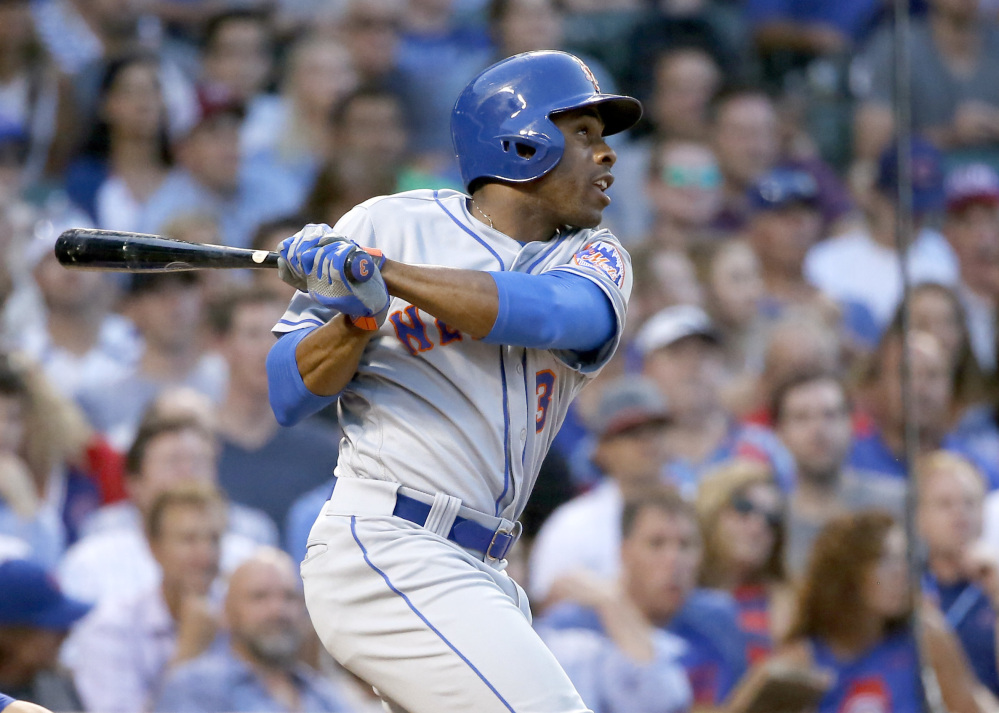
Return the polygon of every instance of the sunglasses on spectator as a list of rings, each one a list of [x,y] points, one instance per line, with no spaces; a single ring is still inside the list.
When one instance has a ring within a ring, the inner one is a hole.
[[[721,175],[717,166],[688,167],[678,166],[665,166],[662,172],[662,178],[667,185],[677,188],[696,188],[704,190],[718,188],[721,184]]]
[[[758,505],[744,496],[737,496],[731,500],[731,506],[734,510],[742,515],[756,514],[762,517],[770,528],[775,529],[780,526],[782,519],[782,514],[778,511],[772,510]]]

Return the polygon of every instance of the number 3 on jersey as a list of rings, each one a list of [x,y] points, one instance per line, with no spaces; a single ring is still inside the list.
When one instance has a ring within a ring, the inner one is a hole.
[[[536,432],[539,433],[544,429],[553,392],[555,379],[555,374],[550,370],[541,370],[536,375],[536,387],[537,401],[536,424]]]

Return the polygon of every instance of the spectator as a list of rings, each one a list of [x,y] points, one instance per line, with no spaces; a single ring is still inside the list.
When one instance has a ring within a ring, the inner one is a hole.
[[[571,680],[591,713],[664,713],[690,710],[692,694],[686,672],[679,661],[687,646],[680,638],[653,625],[617,580],[606,581],[588,572],[578,571],[563,579],[569,602],[594,612],[598,620],[599,632],[580,626],[561,628],[549,627],[542,618],[537,624],[538,632]]]
[[[705,297],[704,306],[719,334],[729,383],[726,388],[733,403],[739,404],[743,398],[740,388],[746,392],[745,382],[750,381],[761,371],[765,341],[765,324],[761,309],[764,288],[760,261],[746,241],[736,239],[711,244],[692,251],[698,266]]]
[[[775,102],[765,91],[751,86],[734,86],[721,91],[714,97],[711,107],[710,135],[723,177],[723,205],[714,222],[715,229],[726,232],[743,231],[754,208],[750,201],[751,189],[769,171],[776,168],[805,172],[812,176],[818,189],[817,204],[822,214],[824,235],[838,234],[851,219],[853,207],[844,187],[830,167],[816,157],[800,150],[783,133]]]
[[[82,415],[72,402],[52,388],[36,365],[12,355],[0,353],[0,462],[0,533],[21,538],[31,545],[34,558],[48,567],[54,567],[67,545],[75,541],[84,518],[99,507],[101,500],[97,484],[91,479],[86,451],[93,434]]]
[[[746,670],[745,640],[739,628],[735,604],[727,593],[695,589],[702,552],[702,545],[695,511],[673,491],[661,491],[644,494],[624,504],[621,519],[621,565],[620,586],[648,622],[681,638],[687,647],[680,660],[687,672],[695,707],[719,706]],[[543,618],[544,625],[557,629],[580,628],[603,632],[604,623],[597,611],[574,602],[574,593],[583,589],[570,574],[555,584],[555,598],[569,599],[553,608]]]
[[[271,328],[281,317],[287,304],[276,295],[253,288],[244,288],[224,296],[213,305],[210,316],[219,351],[227,363],[229,376],[227,393],[217,412],[217,426],[221,450],[218,469],[219,483],[234,501],[261,510],[282,528],[292,502],[303,493],[329,481],[335,467],[338,442],[336,426],[312,419],[288,428],[280,428],[268,402],[268,384],[265,364],[268,352],[274,341]]]
[[[989,375],[996,372],[996,305],[999,298],[999,174],[987,164],[977,163],[956,169],[948,175],[945,181],[946,209],[943,232],[956,256],[960,274],[957,291],[965,310],[972,349],[981,369]]]
[[[635,345],[643,360],[642,372],[654,381],[669,405],[673,423],[667,438],[671,459],[667,466],[667,475],[685,496],[693,498],[703,474],[714,465],[737,455],[770,463],[783,490],[789,490],[793,478],[790,457],[770,430],[756,426],[742,426],[727,413],[721,399],[724,364],[718,332],[705,312],[694,306],[683,305],[664,309],[646,321],[635,338]]]
[[[650,136],[636,137],[614,146],[619,158],[615,168],[615,197],[605,214],[605,221],[614,227],[615,234],[625,237],[649,234],[655,237],[661,230],[667,238],[670,232],[663,224],[671,225],[674,210],[681,225],[696,217],[697,233],[713,234],[707,229],[719,208],[721,180],[715,156],[706,157],[704,150],[677,150],[678,155],[664,157],[667,147],[699,145],[708,139],[706,130],[708,105],[721,80],[721,71],[710,54],[696,47],[683,46],[664,50],[654,59],[655,72],[651,95],[644,104],[644,120],[651,132]],[[663,190],[654,190],[661,184],[669,184],[692,201],[696,194],[701,199],[691,203],[676,201],[667,207],[660,202],[668,196]],[[680,168],[667,175],[663,170],[672,164],[678,164]]]
[[[729,232],[738,231],[743,227],[750,210],[748,202],[749,190],[766,172],[775,166],[779,158],[778,118],[773,102],[764,91],[751,88],[735,88],[720,92],[713,100],[711,107],[710,135],[713,147],[718,159],[722,176],[723,206],[715,221],[715,228]]]
[[[201,55],[202,74],[200,80],[202,94],[216,101],[225,99],[247,107],[267,88],[273,69],[273,31],[269,18],[264,12],[248,7],[230,7],[217,14],[208,21],[204,31]]]
[[[168,173],[172,159],[167,133],[167,119],[160,86],[158,61],[154,55],[131,53],[111,60],[105,66],[98,97],[99,111],[98,118],[80,154],[67,168],[66,189],[71,199],[86,212],[96,226],[106,229],[136,231],[145,203],[160,188]]]
[[[829,520],[839,515],[874,508],[886,509],[901,521],[905,512],[905,486],[896,479],[873,473],[854,470],[847,463],[852,441],[851,406],[845,384],[831,372],[815,369],[802,372],[786,380],[775,392],[771,409],[776,432],[795,460],[796,486],[789,499],[786,526],[786,563],[791,573],[797,575],[803,572],[815,538]]]
[[[193,84],[183,68],[183,60],[169,45],[161,44],[155,33],[156,21],[137,0],[53,0],[45,3],[31,3],[38,36],[47,54],[51,56],[60,73],[68,101],[61,105],[64,110],[57,116],[56,133],[71,148],[99,114],[98,99],[100,83],[109,59],[142,48],[159,56],[160,78],[171,134],[190,125],[196,113],[197,100]],[[62,156],[62,161],[49,163],[57,173],[65,169],[66,156]]]
[[[373,86],[395,94],[406,108],[405,115],[410,116],[410,108],[415,98],[411,90],[409,73],[399,65],[399,48],[405,0],[346,0],[338,35],[351,55],[352,63],[357,74],[359,86]]]
[[[667,140],[652,146],[645,190],[651,206],[652,220],[647,242],[659,250],[685,251],[698,244],[717,240],[720,236],[716,235],[710,226],[720,205],[721,195],[721,176],[714,153],[706,144],[682,140]]]
[[[217,480],[215,439],[196,416],[174,416],[147,419],[142,425],[126,457],[126,483],[130,497],[128,501],[103,508],[90,521],[88,534],[67,552],[59,567],[60,581],[67,590],[82,599],[95,602],[135,595],[152,588],[159,578],[159,568],[143,532],[143,522],[149,517],[153,503],[160,493],[181,482],[199,481],[213,483]],[[228,509],[227,530],[222,542],[222,570],[229,572],[258,545],[276,542],[276,530],[265,515],[231,503]]]
[[[161,573],[160,582],[138,593],[102,603],[76,629],[67,644],[67,659],[87,710],[126,713],[148,710],[162,689],[168,668],[198,655],[211,646],[218,632],[219,617],[212,600],[212,588],[219,573],[221,540],[225,529],[225,503],[220,493],[209,482],[195,481],[176,485],[159,493],[151,504],[144,524],[147,543]]]
[[[790,307],[803,304],[813,304],[822,309],[828,309],[827,298],[805,279],[803,269],[807,251],[823,237],[818,184],[809,172],[794,169],[778,168],[767,173],[750,188],[749,197],[752,212],[747,224],[747,236],[760,261],[765,287],[762,309],[769,317],[777,317]],[[840,298],[836,303],[841,314],[842,327],[851,343],[871,349],[877,341],[878,327],[868,309],[861,302]]]
[[[67,397],[76,398],[85,387],[100,388],[135,368],[141,353],[141,343],[130,320],[112,310],[113,303],[120,293],[115,281],[109,274],[96,271],[67,270],[58,261],[53,250],[56,234],[39,236],[29,245],[28,262],[35,262],[31,273],[45,308],[43,318],[35,321],[16,336],[17,347],[39,364],[51,384]]]
[[[229,636],[228,646],[219,651],[206,653],[171,670],[166,677],[155,707],[159,713],[213,713],[217,711],[248,712],[266,710],[312,711],[316,713],[346,711],[339,692],[313,671],[297,661],[308,626],[298,573],[289,557],[280,551],[267,548],[260,550],[235,570],[230,577],[224,610]]]
[[[771,408],[773,396],[780,386],[800,373],[811,371],[825,371],[831,373],[838,373],[847,367],[843,341],[829,322],[839,314],[830,315],[818,304],[812,308],[807,307],[792,309],[770,325],[767,331],[762,371],[757,381],[755,401],[748,412],[742,416],[745,422],[768,427],[773,427]]]
[[[927,662],[934,669],[947,710],[982,711],[976,689],[982,689],[969,670],[959,644],[934,611],[920,609],[922,645],[918,646],[910,625],[913,605],[910,594],[904,532],[887,513],[876,511],[838,517],[829,523],[818,537],[799,594],[788,642],[777,656],[775,663],[828,670],[833,675],[831,687],[819,704],[818,713],[850,710],[859,705],[878,711],[922,711],[919,651],[926,652]]]
[[[484,28],[471,23],[463,23],[456,12],[456,0],[407,0],[402,17],[402,29],[398,52],[399,67],[410,77],[412,95],[420,98],[413,106],[409,121],[412,129],[413,149],[427,170],[437,173],[453,168],[453,151],[449,127],[451,111],[456,97],[475,74],[489,64],[492,57],[492,44]],[[441,73],[441,67],[447,67],[448,71]]]
[[[996,694],[999,690],[995,619],[999,598],[999,563],[995,553],[975,544],[981,535],[985,486],[981,473],[965,458],[938,450],[921,458],[915,467],[918,498],[917,515],[920,535],[926,546],[927,570],[923,578],[924,589],[936,604],[961,643],[978,680]]]
[[[333,143],[341,148],[319,173],[303,209],[311,221],[332,225],[353,206],[375,196],[387,194],[401,188],[406,181],[406,158],[408,154],[408,128],[403,104],[395,93],[369,86],[360,88],[343,99],[333,114]]]
[[[663,250],[648,242],[630,249],[635,279],[632,296],[629,302],[629,316],[625,334],[627,341],[649,317],[665,307],[684,305],[703,306],[703,288],[698,279],[695,265],[686,251],[670,249]]]
[[[950,423],[953,435],[966,443],[968,448],[981,458],[999,463],[999,432],[993,417],[991,400],[992,390],[972,351],[967,318],[958,294],[951,288],[933,283],[923,283],[914,287],[910,294],[910,324],[913,329],[926,332],[935,336],[943,351],[953,385],[953,398],[951,406]],[[901,314],[897,313],[893,325],[901,328]]]
[[[788,71],[807,69],[811,61],[819,57],[836,58],[844,56],[861,43],[875,26],[882,10],[876,0],[852,0],[846,3],[822,3],[809,5],[783,0],[751,0],[743,7],[755,47],[767,76],[778,84]]]
[[[333,157],[334,148],[328,126],[330,117],[337,104],[356,86],[357,80],[349,53],[341,44],[328,37],[317,35],[306,35],[295,42],[289,50],[287,68],[281,82],[279,96],[265,95],[251,103],[242,134],[242,149],[247,161],[247,169],[250,173],[277,168],[296,184],[302,203],[322,164]]]
[[[494,48],[494,57],[496,61],[522,52],[553,49],[566,50],[564,30],[564,11],[560,3],[550,0],[488,0],[488,26]],[[574,52],[591,70],[602,91],[616,94],[616,86],[613,78],[599,60],[584,53]]]
[[[849,460],[852,467],[902,478],[907,478],[908,466],[905,461],[905,413],[902,402],[901,369],[903,338],[901,331],[892,330],[886,333],[862,377],[861,396],[863,411],[867,418],[858,420],[854,430],[854,442]],[[915,421],[919,452],[928,452],[942,448],[965,455],[984,471],[991,488],[999,486],[999,475],[996,471],[996,464],[988,460],[989,449],[953,430],[952,407],[954,400],[954,385],[943,348],[935,337],[925,332],[912,332],[909,339],[912,397],[911,416]]]
[[[45,176],[50,158],[66,158],[60,155],[59,138],[56,134],[56,122],[61,106],[66,100],[51,58],[43,55],[32,19],[30,0],[14,0],[0,4],[0,116],[30,137],[25,154],[25,180],[27,185],[35,185]],[[62,146],[63,155],[69,147]]]
[[[56,711],[79,711],[83,708],[71,677],[58,666],[59,649],[71,627],[89,611],[89,604],[64,596],[51,576],[36,562],[19,558],[0,562],[0,585],[4,594],[0,599],[0,690],[15,698],[41,705]]]
[[[892,146],[881,155],[876,183],[866,194],[866,227],[831,238],[816,245],[810,250],[805,262],[805,274],[809,281],[832,299],[857,301],[867,306],[881,329],[887,325],[901,297],[901,283],[898,252],[896,248],[896,193],[898,189],[897,154]],[[915,137],[912,144],[912,203],[914,214],[913,233],[906,247],[906,259],[912,282],[932,281],[950,285],[957,281],[957,264],[952,252],[941,235],[927,226],[929,221],[944,205],[943,183],[940,152],[923,140]]]
[[[212,216],[218,223],[222,240],[227,245],[245,247],[261,222],[298,209],[301,196],[293,182],[286,180],[281,171],[251,172],[241,156],[240,133],[245,115],[243,106],[227,98],[203,97],[201,116],[192,128],[175,142],[177,163],[158,190],[149,199],[138,223],[140,232],[162,233],[164,226],[179,215],[187,213],[201,213]]]
[[[735,460],[720,466],[706,476],[697,493],[696,507],[701,527],[703,546],[703,559],[700,572],[700,585],[707,588],[724,590],[732,595],[738,607],[740,627],[746,638],[748,663],[753,665],[769,657],[787,627],[790,611],[790,589],[784,566],[785,536],[785,517],[784,498],[767,467],[759,463]]]
[[[999,34],[994,17],[990,20],[980,9],[981,0],[930,0],[927,18],[914,20],[907,40],[912,59],[910,70],[912,128],[928,138],[942,151],[995,151],[999,146],[999,86],[995,70],[999,62]],[[891,28],[887,27],[873,38],[868,49],[858,62],[855,72],[861,100],[855,114],[855,155],[862,173],[866,164],[870,166],[894,135],[892,35]]]
[[[171,387],[189,386],[207,395],[215,402],[220,401],[225,387],[224,365],[218,356],[207,352],[201,333],[202,287],[198,275],[192,272],[155,273],[130,275],[125,310],[142,338],[143,350],[136,367],[119,375],[113,381],[83,386],[77,399],[92,425],[106,436],[113,445],[122,450],[127,449],[145,411],[158,394]]]
[[[616,577],[620,564],[620,513],[624,501],[662,481],[662,472],[668,456],[664,448],[664,435],[670,424],[670,414],[654,383],[640,377],[626,377],[608,383],[601,391],[594,427],[595,442],[591,459],[604,477],[593,489],[556,509],[542,527],[531,550],[529,576],[532,598],[542,606],[552,593],[552,585],[561,574],[582,569],[603,577]]]
[[[725,30],[716,7],[702,0],[686,2],[671,2],[667,0],[658,0],[653,3],[646,3],[647,9],[635,24],[624,45],[626,54],[624,88],[644,102],[650,99],[658,78],[659,62],[669,50],[692,48],[709,55],[720,74],[736,79],[744,78],[748,63],[741,50]]]

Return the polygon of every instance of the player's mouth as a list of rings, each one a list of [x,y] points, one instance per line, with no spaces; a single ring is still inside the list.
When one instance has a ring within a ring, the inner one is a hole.
[[[593,184],[600,192],[602,200],[605,202],[605,205],[609,205],[611,201],[610,197],[606,193],[606,192],[614,182],[614,178],[612,174],[606,173],[597,178],[593,183]]]

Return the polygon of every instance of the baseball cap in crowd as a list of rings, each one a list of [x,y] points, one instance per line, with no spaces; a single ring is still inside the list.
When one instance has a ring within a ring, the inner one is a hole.
[[[818,206],[819,188],[817,181],[811,174],[805,171],[787,168],[777,168],[768,172],[753,184],[748,192],[750,207],[756,211],[778,210],[794,205]]]
[[[686,337],[697,336],[717,344],[721,338],[707,313],[699,307],[692,305],[677,305],[663,309],[649,318],[640,329],[635,339],[635,344],[642,358],[654,351],[671,345]]]
[[[945,183],[946,208],[948,212],[960,210],[972,203],[985,203],[993,205],[999,205],[999,173],[988,164],[980,163],[973,163],[956,168],[947,175]]]
[[[0,626],[25,626],[60,631],[67,630],[90,610],[91,605],[64,595],[53,577],[40,565],[28,559],[12,559],[0,563]]]
[[[595,435],[601,439],[612,437],[633,428],[648,424],[657,424],[666,425],[672,421],[666,402],[654,382],[645,377],[637,376],[619,378],[603,388],[592,424]]]
[[[911,140],[911,165],[913,210],[917,213],[929,213],[944,209],[944,187],[942,163],[942,155],[939,150],[927,141],[917,136]],[[893,199],[898,188],[898,156],[896,144],[893,143],[880,157],[875,185],[877,189]]]

